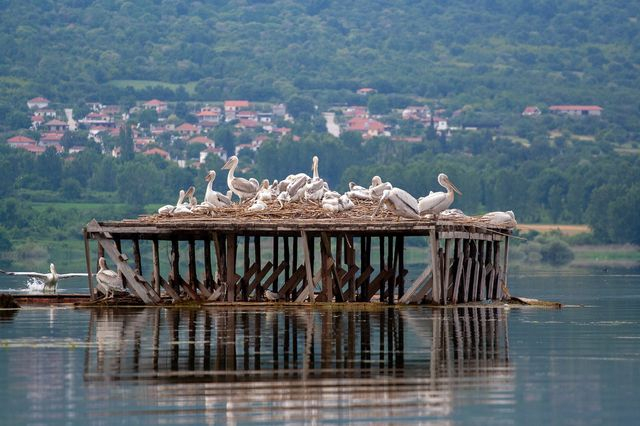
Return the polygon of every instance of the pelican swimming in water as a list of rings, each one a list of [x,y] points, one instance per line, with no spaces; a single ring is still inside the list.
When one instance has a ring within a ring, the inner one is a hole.
[[[508,211],[504,212],[500,211],[494,211],[481,216],[481,219],[486,221],[490,224],[503,227],[510,228],[514,228],[518,225],[513,211]]]
[[[438,183],[448,190],[445,192],[430,192],[430,194],[425,197],[420,198],[418,205],[419,205],[419,213],[422,217],[427,214],[432,214],[437,215],[450,207],[454,200],[454,192],[463,195],[458,189],[449,179],[446,174],[440,173],[438,176]]]
[[[399,188],[394,188],[390,189],[384,190],[383,194],[377,207],[373,214],[375,216],[383,204],[392,212],[402,217],[413,219],[419,219],[420,217],[418,207],[418,201],[409,193]]]
[[[228,196],[217,191],[213,190],[213,183],[216,177],[216,172],[211,169],[205,177],[205,180],[208,181],[203,204],[206,202],[217,208],[231,205],[231,200]]]
[[[258,191],[259,185],[255,179],[247,179],[239,177],[235,177],[234,174],[239,162],[238,157],[234,155],[229,158],[229,159],[222,168],[228,170],[227,183],[230,190],[240,198],[240,202],[254,197]]]
[[[50,263],[50,273],[26,272],[9,272],[0,269],[0,273],[17,276],[25,276],[35,278],[44,284],[43,291],[48,292],[55,292],[57,289],[57,284],[59,280],[74,277],[86,277],[88,273],[78,273],[58,274],[56,270],[55,265]]]
[[[116,292],[124,292],[128,291],[124,288],[122,280],[118,273],[107,268],[105,257],[99,257],[99,270],[96,275],[97,286],[96,287],[98,291],[99,291],[107,297],[113,297]]]
[[[183,204],[186,193],[184,190],[180,190],[179,195],[178,201],[177,201],[176,205],[166,205],[158,209],[158,214],[165,215],[173,213],[175,209]]]

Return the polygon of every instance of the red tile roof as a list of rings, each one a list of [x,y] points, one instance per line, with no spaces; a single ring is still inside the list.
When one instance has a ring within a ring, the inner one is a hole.
[[[244,108],[249,107],[249,101],[245,100],[229,100],[224,102],[224,107],[227,108]]]
[[[36,141],[28,137],[22,136],[23,135],[18,135],[7,139],[7,143],[12,144],[36,144]]]
[[[148,150],[143,153],[145,155],[152,155],[156,154],[166,159],[169,159],[170,157],[168,152],[159,148],[155,147]]]
[[[564,110],[585,111],[602,111],[603,109],[604,108],[598,106],[592,105],[555,105],[549,107],[549,110],[554,111]]]
[[[384,131],[384,124],[378,121],[372,119],[368,119],[360,117],[356,117],[348,121],[348,131],[360,131],[362,132],[371,130],[380,132]]]
[[[183,123],[175,128],[176,131],[181,132],[196,132],[198,131],[198,127],[192,124],[188,123]]]
[[[21,146],[20,148],[32,153],[39,154],[43,153],[46,149],[45,147],[36,145],[23,145],[25,146]]]
[[[45,102],[47,103],[51,102],[47,99],[43,97],[36,97],[29,100],[30,103],[41,103]]]
[[[51,120],[44,125],[48,126],[67,126],[67,123],[63,121],[56,119],[52,119],[54,120]]]
[[[213,145],[214,143],[214,141],[207,137],[203,136],[197,136],[188,140],[188,143],[199,143],[207,145]]]
[[[161,101],[157,99],[153,99],[149,101],[144,103],[144,105],[149,106],[163,106],[167,105],[167,103],[163,101]]]

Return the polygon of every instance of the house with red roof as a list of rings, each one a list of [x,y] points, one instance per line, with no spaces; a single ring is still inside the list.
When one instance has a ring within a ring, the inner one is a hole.
[[[55,132],[51,133],[43,133],[40,137],[40,139],[39,144],[43,146],[54,146],[60,144],[64,135],[63,133]]]
[[[53,109],[47,108],[43,108],[39,109],[35,109],[33,112],[34,117],[35,116],[39,116],[45,118],[55,118],[57,114],[56,115],[56,111]]]
[[[541,115],[541,112],[539,108],[535,106],[527,106],[523,111],[521,115],[526,117],[539,116]]]
[[[363,137],[371,137],[380,136],[384,134],[385,130],[385,125],[378,121],[373,119],[360,117],[355,117],[348,121],[347,126],[347,131],[352,131],[362,133]]]
[[[85,126],[90,126],[97,125],[107,127],[115,127],[115,122],[113,116],[103,113],[96,112],[92,112],[88,114],[83,118],[78,121]]]
[[[224,102],[225,121],[230,121],[236,119],[237,112],[243,109],[249,108],[250,102],[246,100],[228,100]]]
[[[29,109],[38,109],[47,108],[50,102],[49,100],[43,97],[36,97],[27,101],[27,105]]]
[[[33,115],[31,118],[31,124],[32,122],[31,128],[35,130],[39,128],[45,122],[45,118],[41,116],[37,115]]]
[[[21,135],[17,135],[7,139],[7,144],[12,147],[15,148],[21,148],[27,145],[36,145],[37,143],[34,139]]]
[[[192,136],[200,132],[200,128],[197,126],[193,124],[189,123],[184,123],[176,127],[175,126],[175,131],[184,136]]]
[[[599,106],[593,105],[554,105],[549,107],[549,111],[554,114],[574,116],[599,116],[602,114],[603,108]]]
[[[160,148],[154,147],[142,153],[145,155],[158,155],[162,157],[162,158],[166,160],[170,160],[170,156],[168,152]]]
[[[20,147],[20,148],[37,155],[42,154],[46,149],[46,147],[35,145],[26,145],[22,147]]]
[[[141,152],[145,150],[147,146],[153,143],[155,143],[155,139],[148,137],[136,137],[138,138],[134,138],[134,151],[137,152]]]
[[[345,117],[361,117],[366,118],[370,115],[369,114],[367,107],[363,106],[349,106],[343,109],[343,113]]]
[[[192,144],[198,143],[203,144],[207,146],[215,147],[215,142],[211,139],[205,136],[195,136],[187,141],[187,143]]]
[[[156,111],[157,113],[161,113],[167,110],[168,106],[169,105],[165,102],[157,99],[153,99],[151,100],[143,103],[142,106],[145,109],[152,109]]]
[[[401,113],[403,120],[429,120],[431,112],[428,106],[407,106]]]
[[[238,123],[234,126],[239,129],[254,129],[259,128],[263,125],[262,124],[256,120],[252,119],[240,119]]]
[[[65,122],[57,119],[53,119],[45,123],[44,126],[49,132],[60,132],[62,133],[68,130],[69,128],[68,124]]]
[[[216,124],[220,123],[221,114],[218,107],[218,111],[208,110],[202,110],[196,114],[197,120],[198,118],[198,123],[211,123]]]

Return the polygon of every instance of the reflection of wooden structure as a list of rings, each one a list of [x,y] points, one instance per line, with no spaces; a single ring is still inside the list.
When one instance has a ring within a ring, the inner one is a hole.
[[[95,220],[87,224],[84,232],[88,272],[93,270],[90,255],[90,240],[98,240],[98,256],[107,256],[118,268],[131,291],[147,304],[159,304],[165,296],[177,301],[191,300],[206,301],[222,289],[224,301],[262,301],[266,289],[276,293],[280,301],[368,302],[374,300],[389,303],[419,303],[425,301],[441,305],[483,300],[499,300],[506,296],[508,259],[508,230],[491,227],[470,218],[465,221],[434,221],[390,218],[353,220],[353,218],[268,220],[252,218],[169,218],[162,220],[132,220],[99,223]],[[405,237],[426,237],[430,248],[424,262],[430,264],[413,283],[406,283]],[[160,251],[160,243],[166,243],[170,248],[169,273],[163,278]],[[142,268],[141,243],[151,244],[152,266]],[[124,242],[130,242],[134,265],[129,265],[123,247]],[[184,261],[181,268],[181,248],[187,246],[186,274]],[[371,241],[379,256],[379,263],[374,257]],[[90,294],[95,294],[89,277]],[[197,265],[205,271],[198,276]]]
[[[225,309],[211,308],[202,310],[184,309],[151,310],[147,309],[92,309],[85,358],[85,378],[89,380],[120,379],[130,377],[159,378],[186,377],[185,372],[193,371],[193,377],[206,377],[223,381],[252,380],[259,381],[282,377],[298,378],[373,377],[380,375],[429,378],[474,376],[503,374],[509,366],[508,312],[497,308],[463,307],[430,311],[431,317],[424,311],[399,310],[391,308],[374,311],[315,310],[311,311]]]

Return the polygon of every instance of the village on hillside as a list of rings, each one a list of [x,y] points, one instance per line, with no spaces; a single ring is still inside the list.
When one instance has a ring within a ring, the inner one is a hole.
[[[42,97],[37,97],[26,101],[31,114],[31,126],[6,139],[9,146],[39,155],[51,146],[59,154],[74,155],[95,142],[103,154],[119,158],[121,149],[117,142],[126,126],[130,126],[135,152],[147,155],[158,155],[164,159],[177,162],[181,167],[200,167],[211,153],[224,161],[229,156],[255,153],[266,140],[279,141],[286,137],[299,141],[301,136],[293,134],[294,120],[284,103],[271,104],[246,100],[227,100],[223,102],[181,104],[155,99],[137,102],[135,106],[125,110],[120,105],[105,105],[98,102],[87,103],[83,117],[75,117],[72,109]],[[431,129],[434,135],[449,136],[460,128],[450,125],[450,120],[462,112],[454,111],[450,114],[444,109],[432,109],[426,105],[409,105],[404,108],[392,110],[390,114],[372,115],[366,105],[337,106],[323,113],[327,132],[337,137],[346,132],[358,133],[364,141],[377,137],[387,137],[396,142],[417,143],[423,141],[421,136],[402,131],[404,127]],[[591,105],[555,105],[548,108],[550,114],[576,116],[600,116],[602,107]],[[235,138],[232,148],[217,142],[214,133],[223,124],[230,127]],[[536,117],[543,114],[537,106],[528,106],[520,113],[524,117]],[[360,88],[356,93],[369,97],[377,92],[373,88]]]

